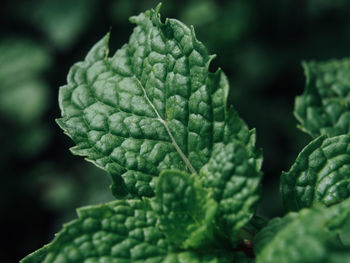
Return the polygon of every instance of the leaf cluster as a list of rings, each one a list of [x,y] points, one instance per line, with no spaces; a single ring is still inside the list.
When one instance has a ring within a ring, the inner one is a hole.
[[[349,118],[347,92],[350,88],[346,76],[348,60],[323,63],[305,63],[307,86],[304,93],[296,99],[295,114],[302,130],[310,134],[314,139],[299,155],[289,171],[281,175],[281,195],[288,214],[268,221],[256,215],[255,209],[260,197],[262,152],[255,147],[255,130],[250,130],[232,106],[227,105],[229,86],[225,73],[220,69],[213,73],[208,70],[214,56],[210,55],[204,45],[196,39],[193,27],[188,27],[176,19],[160,20],[159,7],[129,18],[136,25],[128,43],[111,55],[109,51],[109,33],[89,51],[84,61],[73,64],[68,75],[67,84],[60,88],[59,101],[62,117],[56,122],[76,144],[71,150],[73,154],[82,156],[111,175],[112,180],[111,191],[118,200],[106,204],[78,209],[78,219],[66,224],[51,243],[24,258],[21,263],[41,262],[222,262],[346,262],[350,260],[350,242],[344,233],[349,233],[350,219],[350,160],[348,126]]]

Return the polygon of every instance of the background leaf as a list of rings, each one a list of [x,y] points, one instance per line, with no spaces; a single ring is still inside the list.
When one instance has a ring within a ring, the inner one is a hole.
[[[324,62],[303,62],[306,78],[306,87],[304,93],[295,99],[295,115],[301,125],[302,130],[310,134],[314,138],[322,134],[326,134],[330,136],[345,134],[349,133],[350,121],[350,99],[349,95],[350,87],[350,80],[349,76],[350,68],[350,59],[344,59],[340,60],[335,60]]]
[[[282,173],[281,180],[281,194],[285,208],[289,211],[297,211],[302,208],[314,206],[318,204],[322,204],[328,206],[338,203],[350,196],[350,180],[349,176],[350,162],[350,148],[349,150],[350,134],[328,138],[324,135],[317,138],[304,148],[298,157],[288,173]]]
[[[298,213],[289,214],[280,220],[272,220],[261,232],[257,237],[258,247],[256,262],[260,263],[267,262],[272,263],[277,262],[284,263],[303,262],[307,263],[318,262],[341,262],[350,258],[349,248],[340,243],[337,236],[340,230],[345,223],[345,218],[349,217],[350,213],[350,198],[341,203],[329,208],[323,207],[324,208],[303,209]],[[266,239],[259,239],[265,234]]]

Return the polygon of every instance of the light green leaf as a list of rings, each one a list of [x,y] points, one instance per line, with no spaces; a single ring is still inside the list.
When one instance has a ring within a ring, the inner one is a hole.
[[[328,138],[325,136],[320,136],[314,140],[302,150],[288,173],[283,172],[281,178],[281,194],[285,208],[290,211],[296,211],[305,207],[310,207],[320,203],[327,206],[330,206],[341,201],[350,196],[350,135],[341,135],[336,137]]]
[[[339,241],[337,237],[341,228],[345,224],[345,219],[350,216],[350,198],[339,204],[328,208],[326,207],[321,208],[303,209],[297,214],[295,213],[289,214],[284,218],[279,221],[273,220],[266,228],[261,231],[261,235],[266,234],[272,230],[271,236],[265,240],[259,240],[264,243],[258,248],[258,252],[256,260],[257,263],[294,263],[345,262],[350,258],[350,247],[344,247]],[[338,261],[341,259],[346,261]]]
[[[214,199],[219,203],[219,214],[218,216],[219,224],[228,237],[232,240],[236,240],[238,231],[249,222],[253,215],[258,199],[259,201],[260,183],[262,173],[259,171],[261,166],[261,154],[252,152],[241,142],[235,140],[227,145],[221,144],[217,144],[213,152],[212,157],[208,163],[200,170],[200,176],[204,186],[213,189]]]
[[[193,28],[189,28],[176,19],[166,19],[164,23],[160,22],[159,7],[129,19],[136,25],[128,43],[116,52],[112,57],[108,56],[108,35],[95,45],[86,57],[85,61],[77,63],[72,67],[68,76],[68,84],[60,88],[60,106],[63,116],[57,122],[78,145],[71,150],[75,154],[86,156],[88,160],[110,173],[113,179],[112,192],[117,196],[153,196],[156,179],[162,169],[175,169],[197,173],[203,165],[207,163],[216,144],[230,142],[234,137],[253,148],[255,138],[254,133],[249,131],[244,123],[233,110],[227,111],[226,103],[229,86],[224,74],[220,69],[215,73],[209,73],[208,68],[213,56],[209,55],[203,44],[196,39]]]
[[[314,138],[322,134],[326,134],[330,136],[333,136],[350,133],[350,59],[344,59],[342,60],[333,60],[325,62],[313,62],[303,63],[306,77],[306,87],[304,93],[295,99],[295,115],[300,123],[300,128],[309,134]]]
[[[73,1],[67,0],[36,0],[38,1],[31,2],[23,1],[22,5],[17,5],[15,12],[24,20],[29,22],[46,35],[49,40],[58,48],[64,50],[71,47],[74,43],[78,41],[84,31],[92,21],[93,16],[96,14],[96,0],[77,0]]]
[[[174,170],[165,170],[160,175],[156,188],[156,198],[153,206],[159,217],[160,222],[159,227],[165,233],[169,240],[181,247],[187,248],[210,247],[214,239],[215,218],[218,206],[207,189],[203,188],[197,176]]]
[[[346,219],[344,224],[341,230],[340,229],[339,237],[341,241],[345,246],[350,247],[350,217]]]
[[[31,124],[42,116],[48,105],[49,88],[42,78],[42,74],[50,66],[51,60],[49,53],[41,46],[29,40],[20,38],[12,38],[1,41],[0,48],[0,64],[7,66],[2,66],[0,72],[0,109],[1,113],[20,124],[24,125]]]
[[[221,263],[227,263],[232,262],[233,258],[240,255],[223,251],[219,251],[216,253],[204,253],[189,252],[182,251],[173,246],[167,241],[162,233],[156,226],[157,216],[151,209],[148,200],[138,201],[127,201],[115,201],[104,205],[84,207],[78,210],[79,218],[65,225],[52,242],[36,252],[29,255],[20,262],[23,263],[55,263],[62,262],[79,263],[83,262],[90,263],[96,263],[100,262],[111,263],[139,263],[144,262],[155,263],[159,262],[180,263],[185,262],[194,263],[205,262],[212,263],[216,262]]]

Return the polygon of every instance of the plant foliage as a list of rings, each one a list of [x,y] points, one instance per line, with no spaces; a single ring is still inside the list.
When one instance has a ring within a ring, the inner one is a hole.
[[[347,81],[348,61],[306,64],[307,86],[304,94],[296,99],[295,113],[303,130],[316,138],[300,153],[290,171],[281,175],[281,194],[287,211],[291,211],[282,218],[274,218],[267,223],[254,213],[260,194],[262,154],[255,146],[255,130],[249,130],[232,106],[227,105],[229,86],[226,76],[220,68],[214,74],[208,70],[213,57],[196,37],[193,29],[174,19],[160,20],[159,6],[129,19],[136,25],[128,43],[111,55],[109,51],[109,33],[89,51],[84,61],[74,64],[68,75],[67,84],[60,88],[59,99],[62,117],[56,121],[64,131],[77,144],[71,150],[73,154],[80,155],[108,173],[112,179],[111,191],[118,200],[108,203],[78,209],[78,219],[66,224],[51,243],[24,258],[21,263],[96,262],[172,262],[176,263],[215,262],[348,262],[350,258],[350,245],[345,233],[349,233],[350,203],[350,158],[346,100],[349,87]]]

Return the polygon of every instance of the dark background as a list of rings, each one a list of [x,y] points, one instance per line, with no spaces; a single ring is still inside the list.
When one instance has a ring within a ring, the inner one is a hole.
[[[75,207],[113,200],[108,188],[110,178],[80,157],[73,156],[67,149],[74,145],[55,124],[54,119],[60,116],[57,100],[58,88],[64,84],[69,68],[73,63],[83,59],[89,48],[112,28],[111,51],[114,51],[127,41],[133,27],[128,21],[128,17],[157,5],[158,1],[124,0],[59,0],[15,1],[7,0],[0,3],[0,181],[1,244],[0,262],[15,262],[50,241],[63,223],[75,218]],[[263,198],[258,210],[260,214],[270,217],[281,215],[283,211],[279,197],[279,177],[282,170],[288,170],[300,150],[311,139],[296,128],[296,121],[292,114],[294,98],[303,91],[305,79],[300,64],[302,60],[323,60],[350,56],[350,0],[276,0],[264,1],[254,0],[220,1],[207,0],[177,1],[163,0],[162,17],[172,17],[195,26],[197,38],[205,44],[211,52],[218,55],[210,67],[214,71],[219,65],[227,74],[231,84],[230,101],[250,127],[257,129],[257,144],[264,149],[264,160]]]

